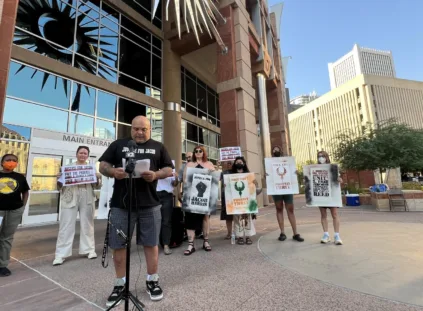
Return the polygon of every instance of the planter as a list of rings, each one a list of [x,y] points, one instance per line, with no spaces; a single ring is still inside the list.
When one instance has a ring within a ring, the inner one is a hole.
[[[423,191],[417,190],[403,190],[404,197],[407,203],[409,211],[423,211]],[[371,193],[371,204],[375,207],[377,211],[390,211],[389,202],[389,198],[387,193]]]

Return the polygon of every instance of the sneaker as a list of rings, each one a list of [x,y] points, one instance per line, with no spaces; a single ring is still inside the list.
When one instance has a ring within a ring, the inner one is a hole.
[[[326,234],[324,234],[321,240],[321,241],[322,244],[326,244],[330,242],[330,236]]]
[[[293,239],[299,242],[303,242],[305,240],[299,235],[301,234],[297,234],[293,236]]]
[[[286,236],[284,233],[281,233],[278,239],[280,241],[285,241],[287,237]]]
[[[334,241],[335,245],[343,245],[343,243],[339,235],[338,235],[336,236],[335,237],[335,243]]]
[[[90,252],[87,257],[89,258],[87,259],[93,259],[97,258],[97,256],[96,252]]]
[[[151,279],[152,280],[146,281],[147,291],[147,292],[150,296],[150,299],[154,301],[158,301],[162,299],[163,297],[163,292],[160,286],[159,285],[159,278],[158,274],[154,274]]]
[[[11,271],[6,267],[1,267],[0,270],[0,277],[6,277],[11,275]]]
[[[56,257],[53,262],[53,266],[62,265],[65,260],[64,258],[60,257]]]
[[[169,255],[173,253],[172,252],[169,247],[170,246],[166,245],[164,247],[164,253],[165,255]]]
[[[109,307],[113,305],[120,297],[120,296],[124,289],[124,285],[125,283],[123,279],[116,279],[114,285],[115,285],[112,292],[108,298],[106,304],[107,307]],[[116,306],[120,304],[122,300],[120,300],[116,305]]]

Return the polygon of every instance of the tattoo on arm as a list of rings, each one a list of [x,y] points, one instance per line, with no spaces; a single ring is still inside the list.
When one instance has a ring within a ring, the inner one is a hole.
[[[113,177],[113,168],[111,164],[107,162],[102,161],[100,164],[99,170],[101,174],[107,177]]]

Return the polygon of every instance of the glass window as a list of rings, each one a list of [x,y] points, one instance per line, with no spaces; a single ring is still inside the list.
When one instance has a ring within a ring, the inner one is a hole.
[[[153,55],[152,58],[152,84],[154,87],[161,88],[162,68],[162,59]]]
[[[199,140],[198,140],[200,144],[205,145],[209,145],[208,140],[208,132],[210,132],[206,129],[199,127]]]
[[[186,112],[191,114],[195,116],[197,116],[197,109],[194,107],[188,104],[186,104],[185,108]]]
[[[101,23],[102,25],[100,29],[100,42],[99,57],[99,61],[100,65],[106,65],[113,68],[117,68],[118,64],[118,34],[108,27],[102,26],[106,22],[114,24],[106,18],[102,18]]]
[[[152,139],[157,141],[162,142],[162,133],[160,132],[152,132],[151,137]]]
[[[147,117],[151,119],[151,125],[152,131],[160,132],[161,133],[162,132],[163,122],[163,111],[157,109],[151,108],[147,108]]]
[[[121,37],[120,44],[120,61],[119,66],[120,71],[145,83],[150,85],[151,79],[150,80],[151,71],[150,73],[151,59],[151,53],[146,50],[141,48],[137,45],[131,41]]]
[[[89,136],[93,136],[94,119],[93,118],[77,114],[72,113],[71,116],[69,124],[68,132],[72,133],[85,135]]]
[[[187,152],[194,152],[194,150],[198,145],[198,143],[189,141],[187,141]]]
[[[131,137],[131,126],[129,125],[122,124],[118,124],[118,133],[117,137],[118,139],[122,138],[126,138]]]
[[[102,16],[106,17],[107,19],[108,20],[104,22],[108,25],[107,26],[114,30],[115,24],[116,26],[119,22],[119,13],[115,10],[113,9],[103,1],[102,4],[102,8],[101,12]],[[113,24],[110,24],[109,20],[113,22]]]
[[[108,119],[112,120],[116,120],[117,98],[116,96],[100,91],[98,91],[97,98],[97,117],[105,118]]]
[[[31,132],[31,128],[22,126],[13,125],[5,123],[1,126],[0,124],[0,137],[28,141],[30,140]],[[7,137],[4,135],[8,134],[8,136]],[[9,134],[14,134],[12,135]]]
[[[94,115],[95,99],[95,91],[94,89],[78,83],[73,82],[71,110],[92,115]]]
[[[28,103],[10,98],[6,98],[6,102],[3,121],[7,123],[19,124],[23,124],[29,127],[33,127],[57,131],[66,132],[67,124],[68,112]]]
[[[187,152],[186,147],[186,140],[182,140],[182,153],[186,153]]]
[[[97,59],[99,43],[99,13],[93,10],[90,10],[89,13],[93,18],[90,17],[79,11],[77,22],[78,23],[76,36],[77,38],[77,42],[74,46],[75,52],[93,60]]]
[[[217,138],[217,134],[211,131],[209,133],[209,145],[212,147],[218,148],[216,147],[218,147]]]
[[[197,86],[197,105],[198,109],[206,113],[207,113],[207,94],[206,89],[200,86]]]
[[[143,105],[123,98],[119,98],[118,109],[118,117],[119,121],[124,123],[131,124],[133,119],[137,116],[141,115],[146,116],[147,111],[147,107]]]
[[[10,63],[9,77],[7,91],[7,95],[21,98],[40,103],[68,110],[70,97],[70,81],[42,71],[35,69],[31,67],[13,62]],[[25,91],[21,91],[24,85]]]
[[[209,93],[208,91],[207,96],[208,112],[207,110],[209,116],[216,118],[216,110],[215,99],[214,95],[210,92]]]
[[[192,80],[188,78],[185,79],[186,89],[186,102],[190,104],[195,107],[197,107],[197,100],[196,87],[196,83]]]
[[[185,76],[182,72],[181,75],[181,98],[184,102],[186,100],[185,93]]]
[[[151,50],[151,33],[144,29],[138,26],[128,19],[126,17],[122,16],[121,21],[121,35],[129,39],[139,45],[149,50]]]
[[[152,95],[149,86],[142,82],[126,75],[121,73],[119,76],[119,84],[127,87],[147,95],[150,96]]]
[[[98,119],[96,120],[95,137],[96,137],[104,139],[114,140],[116,135],[115,136],[116,130],[116,125],[114,122],[110,122]]]
[[[198,127],[195,125],[187,122],[187,134],[186,138],[189,140],[196,142],[198,142]]]
[[[58,212],[59,200],[59,193],[31,193],[29,200],[29,207],[28,216],[33,216],[49,214],[53,214]],[[44,184],[41,184],[37,178],[33,178],[33,183],[32,181],[31,189],[38,189],[38,187],[44,187]],[[54,182],[54,180],[50,180],[50,184]]]
[[[218,156],[219,152],[218,154],[218,149],[214,148],[211,148],[210,146],[209,151],[209,158],[212,159],[216,159],[220,158]]]

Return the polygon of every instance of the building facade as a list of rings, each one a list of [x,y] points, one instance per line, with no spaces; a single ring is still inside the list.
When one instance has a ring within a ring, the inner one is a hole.
[[[304,163],[309,160],[316,160],[317,151],[326,150],[331,154],[333,146],[333,140],[339,132],[348,129],[360,134],[368,123],[375,125],[385,120],[393,118],[417,128],[422,128],[423,108],[423,82],[370,75],[360,75],[339,87],[323,95],[311,103],[289,114],[289,121],[292,145],[292,154],[296,157],[297,163]]]
[[[391,51],[384,51],[361,47],[356,43],[351,51],[333,63],[329,63],[328,65],[331,89],[335,89],[345,83],[357,76],[363,74],[390,77],[396,77],[395,67]]]
[[[288,155],[290,148],[284,75],[282,67],[278,33],[282,6],[275,7],[275,13],[271,13],[266,1],[226,1],[218,8],[225,22],[215,26],[223,42],[218,42],[205,32],[200,34],[198,39],[182,25],[180,39],[172,2],[166,19],[166,5],[161,2],[153,18],[153,8],[150,0],[56,0],[46,1],[16,0],[4,2],[0,30],[0,117],[2,128],[0,151],[19,153],[20,162],[19,171],[25,174],[32,188],[28,205],[24,213],[23,224],[56,221],[60,210],[60,202],[55,179],[61,165],[74,161],[77,146],[85,144],[91,147],[91,161],[98,164],[97,159],[114,139],[130,136],[130,122],[136,115],[144,115],[152,121],[152,138],[165,144],[178,169],[184,160],[186,152],[191,151],[198,145],[204,146],[211,161],[218,165],[220,147],[240,146],[251,170],[255,172],[260,183],[264,183],[263,156],[270,155],[270,145],[280,145]],[[100,198],[106,189],[97,192],[100,208],[106,200]]]

